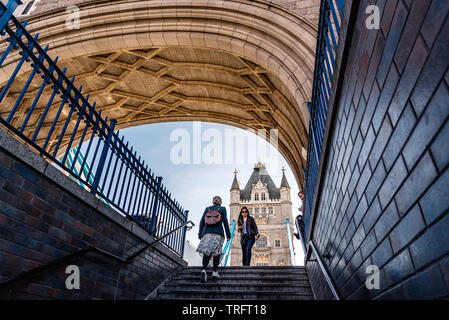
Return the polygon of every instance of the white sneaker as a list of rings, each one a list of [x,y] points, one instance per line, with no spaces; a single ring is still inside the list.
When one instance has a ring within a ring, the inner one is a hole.
[[[218,271],[213,271],[212,276],[214,278],[219,278],[220,277]]]
[[[204,268],[201,272],[201,282],[205,283],[206,281],[207,283],[207,274],[205,269]]]

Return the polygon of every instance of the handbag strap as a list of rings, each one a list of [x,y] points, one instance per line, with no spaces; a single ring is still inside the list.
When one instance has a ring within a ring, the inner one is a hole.
[[[219,205],[219,208],[217,210],[220,214],[221,205]],[[208,207],[208,212],[210,212],[210,208],[212,207]]]

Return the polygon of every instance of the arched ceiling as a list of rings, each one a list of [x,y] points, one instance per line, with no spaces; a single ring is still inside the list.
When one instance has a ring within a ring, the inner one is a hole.
[[[279,133],[279,150],[291,167],[299,185],[303,186],[302,169],[306,166],[302,148],[307,148],[308,114],[306,103],[311,97],[316,27],[304,18],[266,1],[224,0],[207,1],[203,0],[180,0],[146,1],[126,1],[90,1],[79,5],[81,18],[80,29],[68,30],[65,25],[67,17],[64,10],[55,10],[32,17],[27,28],[32,34],[39,32],[41,45],[50,44],[49,54],[53,57],[59,56],[59,66],[68,68],[68,77],[76,76],[75,84],[83,87],[83,94],[90,94],[90,101],[95,101],[106,117],[118,119],[117,127],[122,128],[149,123],[196,120],[223,123],[246,129],[277,129]],[[18,96],[30,72],[23,68],[22,73],[0,107],[0,112],[6,112],[11,101]],[[40,85],[39,80],[34,80],[18,113],[16,121],[20,121],[20,111],[26,112]],[[0,83],[6,82],[17,62],[19,55],[10,56],[0,71]],[[30,123],[30,130],[36,125],[48,99],[42,98]],[[50,96],[50,90],[43,94]],[[55,107],[61,101],[55,100]],[[61,118],[61,128],[65,119]]]

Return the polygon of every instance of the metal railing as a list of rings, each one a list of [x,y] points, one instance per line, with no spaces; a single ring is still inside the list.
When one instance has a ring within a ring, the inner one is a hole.
[[[325,264],[319,251],[312,240],[309,241],[308,251],[306,248],[306,239],[305,241],[302,229],[296,218],[296,226],[305,257],[305,266],[307,267],[307,262],[317,262],[324,277],[333,295],[336,300],[342,300],[342,296],[338,288],[335,283],[331,274],[328,269],[327,265]],[[317,260],[312,260],[311,258],[312,252],[316,259]]]
[[[296,263],[295,262],[294,252],[292,240],[291,236],[290,225],[290,221],[288,217],[286,220],[287,235],[288,237],[289,250],[291,261],[291,265],[294,266],[295,266]]]
[[[92,252],[111,259],[118,263],[125,264],[125,265],[133,261],[134,257],[135,258],[145,251],[151,248],[178,230],[182,228],[189,230],[194,226],[193,222],[189,220],[163,236],[162,237],[147,244],[142,248],[125,258],[120,257],[116,255],[94,246],[89,246],[85,248],[80,249],[74,252],[64,256],[56,259],[46,264],[38,266],[30,270],[25,271],[14,277],[0,282],[0,289],[6,288],[18,282],[26,279],[32,277],[32,276],[50,268],[58,265],[64,262],[70,261],[87,253]],[[191,226],[187,226],[190,222]]]
[[[328,285],[333,295],[336,300],[342,300],[342,296],[331,274],[328,269],[327,265],[325,264],[319,251],[316,247],[312,239],[309,242],[309,249],[306,256],[306,263],[313,260],[310,259],[312,252],[315,257],[317,262]]]
[[[115,120],[102,117],[102,111],[89,102],[89,95],[82,95],[82,85],[78,88],[74,86],[75,76],[70,81],[66,74],[67,68],[61,71],[57,65],[58,57],[52,59],[47,55],[48,47],[42,48],[37,41],[39,35],[33,36],[26,30],[27,20],[22,25],[12,14],[21,0],[10,0],[6,6],[0,2],[0,32],[9,44],[0,57],[0,68],[10,56],[9,66],[14,68],[7,83],[3,84],[0,93],[0,124],[6,128],[45,158],[67,172],[107,202],[117,211],[135,221],[146,230],[157,238],[187,222],[188,214],[172,196],[167,189],[154,174],[118,132],[114,132]],[[176,232],[163,240],[170,249],[183,256],[186,229]],[[77,153],[83,151],[85,160],[79,168],[75,168],[75,162],[68,166],[66,160],[71,150],[76,147]],[[32,68],[26,82],[16,79],[22,67],[27,64]],[[87,161],[91,165],[85,174]],[[12,63],[18,57],[18,62]]]
[[[334,72],[335,62],[337,58],[337,50],[339,45],[341,20],[344,7],[344,0],[321,0],[320,11],[319,26],[317,40],[315,65],[311,103],[307,103],[310,114],[308,140],[308,147],[305,174],[304,202],[303,206],[304,210],[303,219],[305,224],[302,229],[297,220],[296,225],[300,239],[305,255],[305,264],[313,261],[317,262],[324,277],[332,293],[336,300],[341,300],[342,296],[318,249],[313,242],[312,235],[308,234],[311,229],[311,218],[319,168],[321,152],[325,130],[330,97],[332,90],[332,84]],[[312,253],[317,260],[311,260]]]
[[[219,264],[220,264],[223,262],[223,266],[226,266],[230,254],[232,243],[234,237],[234,233],[236,224],[235,218],[232,223],[231,230],[231,238],[227,241],[225,246],[223,250],[222,256],[221,256]],[[224,260],[224,262],[222,261]]]
[[[304,207],[305,236],[307,239],[308,226],[313,203],[315,189],[319,166],[320,156],[324,133],[329,100],[330,96],[335,62],[339,39],[341,19],[344,4],[344,0],[321,0],[319,26],[317,40],[315,66],[313,83],[312,98],[308,106],[310,114],[307,157],[305,174]]]

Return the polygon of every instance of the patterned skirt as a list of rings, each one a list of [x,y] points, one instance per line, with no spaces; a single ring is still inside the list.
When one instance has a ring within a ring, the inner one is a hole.
[[[224,241],[224,236],[219,234],[213,233],[206,233],[201,239],[199,244],[196,250],[198,252],[201,254],[209,256],[212,255],[218,255],[222,254],[223,245]]]

